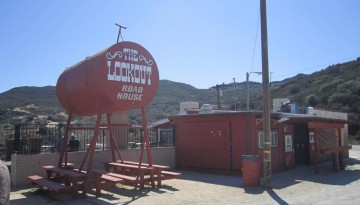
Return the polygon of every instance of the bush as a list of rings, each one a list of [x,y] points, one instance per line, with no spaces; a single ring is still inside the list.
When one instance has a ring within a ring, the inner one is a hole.
[[[292,84],[294,85],[289,85],[289,89],[290,93],[294,95],[295,94],[297,94],[300,90],[298,86],[299,85]]]
[[[340,79],[336,79],[331,81],[328,83],[324,83],[321,87],[320,85],[319,92],[321,92],[334,91],[335,93],[335,89],[336,91],[338,85],[344,82],[344,80]]]
[[[329,105],[338,103],[342,105],[348,105],[348,103],[349,103],[351,99],[351,95],[350,95],[347,93],[336,93],[332,95],[329,98]]]
[[[305,99],[305,104],[309,106],[315,107],[319,102],[319,101],[318,97],[314,94],[312,94],[308,95]]]

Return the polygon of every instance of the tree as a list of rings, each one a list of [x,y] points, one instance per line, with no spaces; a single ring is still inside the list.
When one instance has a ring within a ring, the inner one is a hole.
[[[319,101],[318,97],[314,94],[312,94],[308,95],[305,99],[305,104],[311,106],[311,107],[315,107],[319,102]]]

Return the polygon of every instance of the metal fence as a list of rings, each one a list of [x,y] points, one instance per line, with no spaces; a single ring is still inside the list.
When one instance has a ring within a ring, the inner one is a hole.
[[[59,152],[60,148],[62,145],[65,128],[62,124],[51,125],[33,124],[22,124],[18,125],[15,125],[13,129],[5,137],[5,160],[11,160],[11,154],[17,153],[18,154],[26,154],[49,153]],[[136,128],[113,128],[112,132],[118,147],[121,149],[135,149],[140,147],[143,140],[144,132],[142,129]],[[174,130],[172,126],[164,128],[154,127],[149,128],[150,147],[170,147],[174,146]],[[70,135],[74,135],[76,139],[80,142],[79,151],[85,151],[89,146],[94,133],[94,125],[72,124],[69,130],[69,139],[71,138]],[[106,150],[110,148],[109,130],[105,127],[100,127],[100,132],[96,144],[96,150]]]

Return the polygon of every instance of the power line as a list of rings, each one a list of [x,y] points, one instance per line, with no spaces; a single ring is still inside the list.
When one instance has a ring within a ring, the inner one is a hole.
[[[259,13],[257,22],[256,31],[256,32],[254,44],[252,58],[250,71],[252,71],[253,67],[254,59],[255,55],[256,47],[258,32],[260,17],[260,10]]]

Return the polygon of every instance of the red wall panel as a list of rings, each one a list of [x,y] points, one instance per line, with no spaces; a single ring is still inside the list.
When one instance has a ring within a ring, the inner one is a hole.
[[[229,169],[230,165],[230,162],[228,157],[230,152],[229,149],[229,133],[226,122],[214,120],[215,121],[187,121],[176,124],[177,139],[176,143],[177,161],[178,166],[202,168]]]

